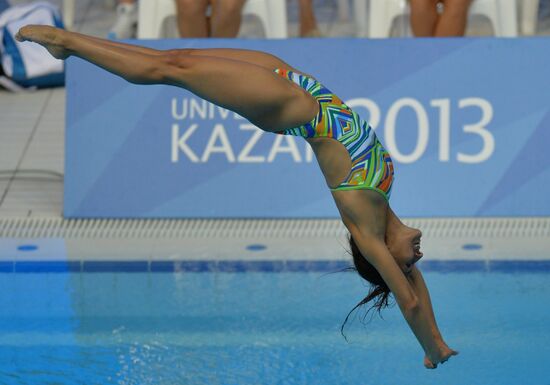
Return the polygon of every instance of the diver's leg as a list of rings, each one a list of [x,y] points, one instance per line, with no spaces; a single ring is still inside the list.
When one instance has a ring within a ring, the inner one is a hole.
[[[208,56],[236,60],[258,65],[270,70],[277,68],[291,70],[296,72],[303,73],[276,56],[265,52],[253,50],[228,48],[220,48],[198,49],[181,49],[181,51],[191,55]],[[124,43],[118,41],[106,40],[82,34],[78,34],[79,38],[87,39],[92,41],[101,42],[106,45],[122,48],[150,55],[164,55],[165,51],[158,50],[136,45]]]
[[[28,26],[21,29],[17,36],[20,41],[29,40],[44,45],[55,57],[64,58],[74,55],[90,62],[133,83],[140,84],[167,84],[182,87],[209,101],[238,113],[263,129],[269,131],[278,131],[305,123],[314,117],[318,109],[316,101],[302,89],[263,67],[240,61],[206,56],[190,55],[184,50],[158,51],[162,53],[152,55],[107,44],[102,39],[92,40],[82,38],[77,34],[47,26]]]

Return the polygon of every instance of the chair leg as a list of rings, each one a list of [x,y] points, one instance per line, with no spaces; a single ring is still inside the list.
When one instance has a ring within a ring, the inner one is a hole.
[[[500,29],[500,36],[507,37],[518,37],[517,5],[516,0],[509,0],[504,3],[499,2],[497,9],[499,13],[498,18],[501,24]]]
[[[74,24],[75,4],[75,0],[63,0],[63,22],[65,26],[65,28],[71,30]]]
[[[356,37],[367,37],[369,34],[369,27],[366,19],[370,17],[369,11],[367,9],[367,0],[353,0],[353,14],[355,23],[356,31]]]
[[[279,0],[266,0],[267,9],[269,13],[269,17],[271,21],[270,30],[271,30],[269,38],[288,38],[288,28],[286,2]]]
[[[522,33],[525,35],[532,35],[536,33],[538,15],[538,11],[540,0],[520,0],[521,19]]]

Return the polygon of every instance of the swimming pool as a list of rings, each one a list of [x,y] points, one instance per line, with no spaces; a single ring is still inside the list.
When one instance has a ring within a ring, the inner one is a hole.
[[[341,262],[262,262],[224,261],[166,262],[155,270],[151,264],[139,265],[139,261],[133,265],[108,262],[74,265],[50,262],[13,264],[0,275],[0,383],[5,384],[319,384],[495,384],[550,384],[548,369],[550,349],[550,264],[546,261],[462,261],[424,262],[423,267],[440,327],[450,346],[461,353],[434,371],[422,368],[423,353],[396,307],[384,312],[384,321],[376,316],[365,326],[356,318],[347,329],[348,343],[339,334],[340,324],[347,313],[365,293],[366,288],[354,273],[325,274],[346,265]]]

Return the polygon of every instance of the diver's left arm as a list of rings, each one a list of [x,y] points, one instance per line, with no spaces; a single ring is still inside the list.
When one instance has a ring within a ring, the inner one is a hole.
[[[428,318],[430,322],[430,326],[433,334],[435,338],[441,341],[443,340],[435,319],[433,308],[428,290],[422,275],[419,269],[415,266],[411,269],[411,273],[407,275],[407,277],[415,293],[422,308],[427,312]]]
[[[438,328],[435,317],[428,289],[420,271],[415,265],[410,274],[407,275],[408,280],[418,299],[421,308],[426,314],[433,334],[438,346],[439,345],[441,350],[445,351],[447,356],[455,355],[459,353],[449,348],[445,342]]]

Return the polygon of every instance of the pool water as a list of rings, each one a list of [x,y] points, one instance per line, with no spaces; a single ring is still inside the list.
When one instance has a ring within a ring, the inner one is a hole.
[[[396,307],[383,312],[384,320],[375,315],[365,326],[358,314],[346,330],[348,342],[338,333],[341,323],[348,311],[366,294],[367,288],[354,273],[327,274],[306,272],[170,273],[0,273],[0,384],[383,384],[447,384],[481,384],[485,385],[530,384],[550,385],[550,272],[480,272],[424,272],[440,328],[449,345],[461,353],[434,371],[423,368],[423,352]]]

